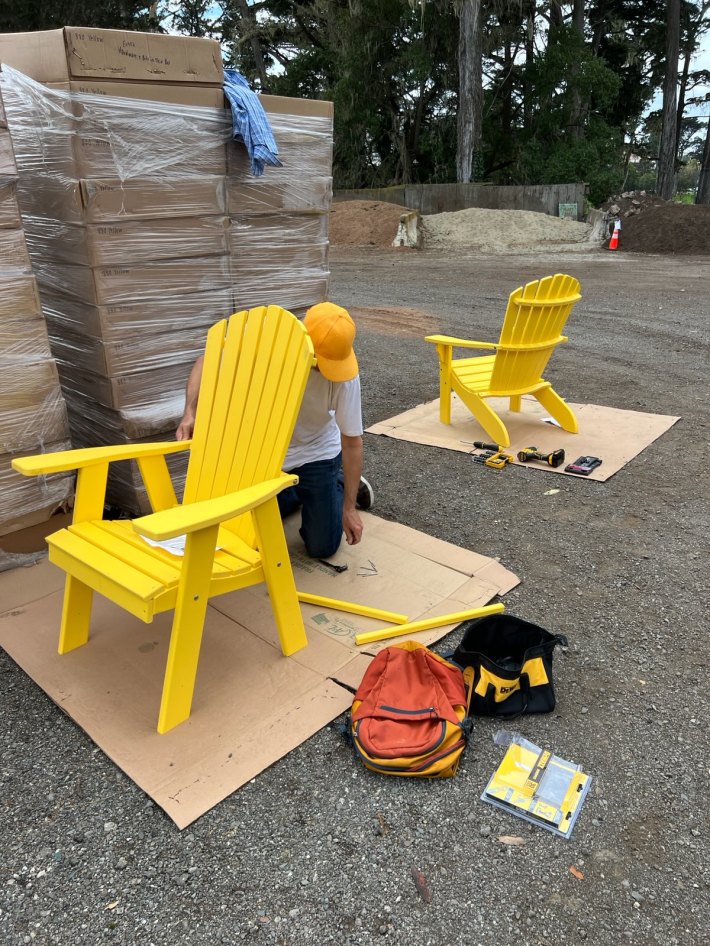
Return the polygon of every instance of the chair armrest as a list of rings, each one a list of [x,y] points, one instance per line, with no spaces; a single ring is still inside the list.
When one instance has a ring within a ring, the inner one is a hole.
[[[284,489],[297,483],[299,478],[293,474],[282,474],[281,476],[226,495],[196,502],[161,511],[133,520],[133,527],[140,534],[157,541],[171,538],[212,526],[236,517],[273,498]]]
[[[425,341],[439,345],[447,345],[452,347],[475,348],[494,350],[498,348],[497,344],[464,339],[442,335],[425,336]]]
[[[133,459],[138,460],[153,456],[167,455],[189,449],[191,440],[143,444],[133,444],[85,448],[35,455],[14,459],[11,464],[14,470],[26,476],[32,476],[70,471],[110,462]]]

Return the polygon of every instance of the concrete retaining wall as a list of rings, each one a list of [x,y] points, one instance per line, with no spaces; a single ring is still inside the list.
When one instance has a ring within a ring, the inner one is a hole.
[[[422,214],[431,214],[455,211],[472,207],[509,210],[526,210],[546,213],[553,216],[560,216],[560,204],[577,204],[577,220],[584,220],[586,184],[582,183],[550,185],[508,186],[499,186],[483,184],[452,184],[411,185],[363,190],[339,190],[334,193],[337,200],[376,200],[399,204],[411,210],[417,210]]]

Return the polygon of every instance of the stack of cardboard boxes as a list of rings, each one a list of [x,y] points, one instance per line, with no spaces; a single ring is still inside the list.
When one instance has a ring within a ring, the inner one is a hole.
[[[183,407],[185,382],[210,325],[239,308],[272,302],[300,312],[327,295],[327,217],[331,196],[332,112],[330,104],[264,97],[285,166],[254,179],[244,146],[231,143],[231,116],[223,107],[223,73],[218,43],[206,39],[68,28],[51,32],[0,36],[0,59],[15,69],[4,69],[9,121],[20,168],[19,198],[50,336],[68,406],[73,446],[172,439]],[[150,510],[137,468],[120,463],[110,474],[108,502],[134,514]],[[178,496],[184,480],[186,456],[170,459]]]
[[[50,350],[36,282],[31,266],[17,200],[17,174],[12,145],[0,96],[0,372],[2,379],[0,386],[0,537],[43,521],[70,499],[74,480],[70,474],[28,479],[11,470],[11,460],[17,455],[67,449],[70,445],[65,405],[60,389],[56,366]]]

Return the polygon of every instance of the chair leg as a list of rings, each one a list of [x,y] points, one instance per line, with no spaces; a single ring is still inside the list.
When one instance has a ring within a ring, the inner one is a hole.
[[[515,395],[510,397],[509,402],[509,408],[511,412],[519,413],[521,410],[521,395]]]
[[[569,432],[577,433],[579,429],[577,420],[575,414],[566,402],[550,386],[537,391],[534,395],[540,403],[547,411],[560,425],[565,430]]]
[[[463,389],[457,389],[458,394],[479,423],[483,427],[491,441],[499,446],[506,447],[510,446],[510,439],[507,429],[501,419],[483,398]]]
[[[173,622],[158,723],[158,732],[163,734],[189,718],[197,670],[219,526],[215,525],[188,536]]]
[[[451,346],[437,345],[437,351],[439,362],[440,394],[440,422],[449,425],[451,424],[451,395],[452,389],[451,380],[452,350]]]
[[[254,517],[264,573],[279,636],[283,656],[289,656],[305,647],[308,643],[280,515],[277,499],[272,499],[254,510]]]
[[[88,639],[93,597],[93,591],[90,587],[71,575],[67,574],[66,579],[58,650],[59,654],[64,654],[87,643]]]
[[[449,425],[451,424],[451,386],[448,376],[442,371],[440,379],[440,422]]]

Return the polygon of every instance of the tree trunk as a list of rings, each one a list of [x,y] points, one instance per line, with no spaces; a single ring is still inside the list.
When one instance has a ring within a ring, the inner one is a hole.
[[[700,173],[695,203],[698,204],[710,205],[710,118],[708,118],[708,124],[704,146]]]
[[[258,25],[253,11],[249,6],[247,0],[236,0],[236,5],[245,28],[245,35],[248,36],[256,71],[259,78],[261,92],[268,92],[269,85],[262,46],[258,34]]]
[[[584,114],[586,110],[586,104],[582,99],[581,90],[579,86],[579,63],[575,62],[572,66],[572,82],[570,116],[570,133],[574,139],[583,139]],[[584,42],[584,0],[574,0],[572,22],[573,28],[579,35],[580,42]]]
[[[481,0],[463,0],[459,16],[459,36],[458,51],[459,85],[457,128],[457,182],[469,182],[475,178],[476,167],[480,162],[481,132],[483,98],[482,81],[482,19]]]
[[[657,173],[657,192],[660,197],[670,201],[674,193],[675,180],[678,65],[680,25],[680,0],[667,0],[666,63],[666,71],[663,92],[662,124]]]
[[[686,51],[683,56],[683,67],[678,88],[678,98],[676,110],[676,131],[675,152],[676,156],[680,156],[680,151],[682,128],[682,123],[685,107],[685,99],[688,82],[691,56],[691,51]]]
[[[529,4],[526,15],[525,54],[525,62],[526,68],[531,68],[534,63],[535,48],[534,43],[535,36],[536,0],[529,0]],[[523,96],[524,126],[525,130],[529,130],[532,122],[532,96],[527,80],[524,85]]]

